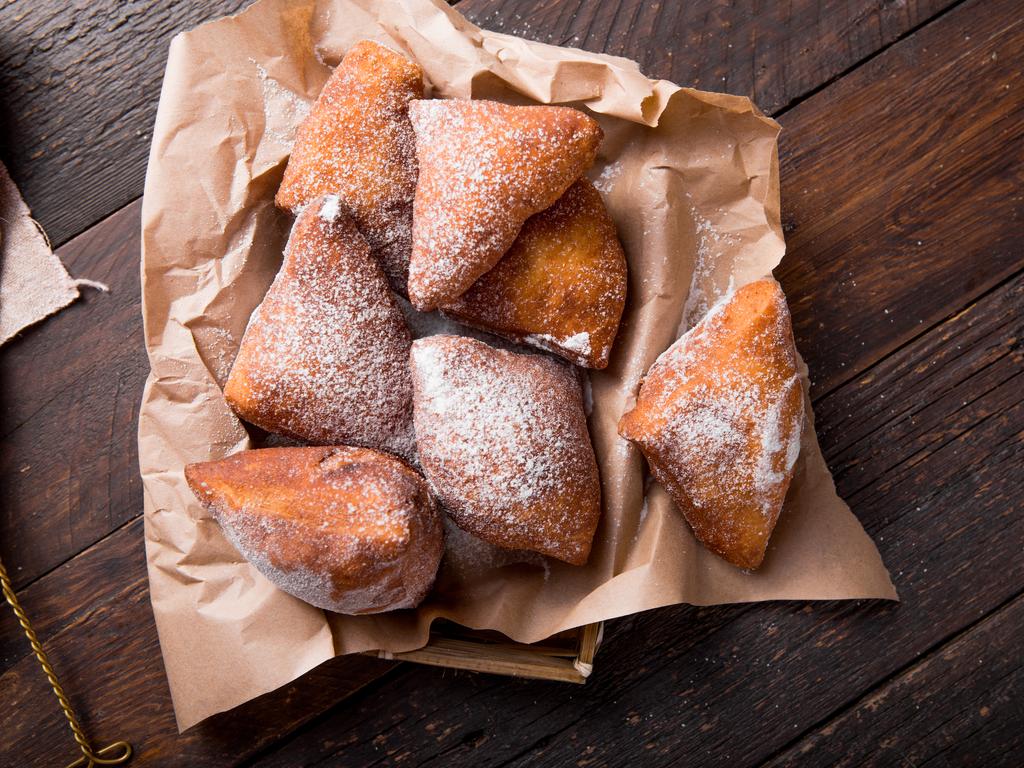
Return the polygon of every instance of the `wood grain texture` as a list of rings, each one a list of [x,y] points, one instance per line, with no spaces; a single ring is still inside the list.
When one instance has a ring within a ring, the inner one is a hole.
[[[563,0],[463,0],[457,8],[473,22],[487,29],[549,43],[624,56],[638,61],[645,74],[701,89],[747,95],[764,111],[774,115],[954,4],[957,0],[909,0],[901,3],[882,0],[793,0],[784,4],[754,0],[671,2],[633,2],[629,0]]]
[[[183,735],[177,733],[150,605],[145,569],[141,519],[137,519],[24,590],[21,599],[86,728],[98,746],[123,737],[135,747],[133,765],[190,766],[194,768],[230,765],[262,751],[285,734],[391,669],[394,664],[364,657],[342,657],[322,666],[295,683],[244,705],[230,714],[214,717]],[[73,742],[45,679],[9,611],[0,611],[0,699],[5,705],[0,742],[0,765],[26,767],[62,765],[74,756]]]
[[[38,219],[58,246],[141,195],[150,137],[169,42],[174,33],[244,7],[251,0],[217,0],[205,3],[101,0],[66,3],[9,0],[0,6],[0,153]],[[751,95],[762,108],[775,113],[951,5],[956,0],[861,0],[857,2],[802,0],[784,5],[753,0],[725,4],[712,0],[678,3],[589,2],[585,0],[464,0],[459,9],[473,21],[498,31],[637,58],[649,74],[704,88]]]
[[[920,662],[855,703],[842,714],[769,763],[773,767],[814,764],[844,768],[876,766],[963,766],[1008,765],[1024,751],[1024,661],[1019,648],[1019,630],[1024,624],[1024,598],[1017,598],[960,636],[936,649]]]
[[[214,0],[198,3],[181,0],[75,0],[71,2],[32,2],[8,0],[0,3],[0,154],[33,211],[55,245],[61,244],[141,195],[151,135],[170,38],[177,32],[242,8],[251,0]]]
[[[784,218],[788,253],[777,273],[793,306],[796,342],[810,365],[816,393],[825,393],[1024,266],[1024,98],[1024,21],[1018,0],[976,0],[963,4],[784,115],[780,148]]]
[[[138,401],[148,368],[142,337],[138,260],[140,203],[136,202],[57,251],[72,273],[86,274],[109,285],[109,294],[83,288],[83,297],[61,313],[24,332],[0,351],[0,520],[0,549],[17,588],[50,570],[140,513],[143,497],[138,470],[136,438]]]
[[[138,310],[138,206],[130,206],[61,251],[74,273],[109,281],[114,287],[38,327],[3,352],[0,546],[27,601],[98,740],[126,736],[144,750],[138,765],[326,764],[473,765],[750,764],[801,745],[832,712],[849,712],[863,693],[1020,593],[1023,534],[1012,513],[1024,494],[1021,484],[1021,294],[1019,233],[1020,173],[1020,25],[1011,2],[958,6],[783,116],[784,211],[791,248],[780,274],[792,301],[799,342],[811,365],[822,443],[843,493],[878,541],[904,596],[903,605],[793,604],[658,611],[611,624],[591,682],[583,689],[408,667],[391,672],[275,750],[275,742],[384,670],[374,660],[354,659],[177,738],[145,589],[140,521],[141,498],[135,455],[135,410],[146,369]],[[521,4],[504,5],[505,31],[523,24],[558,35],[553,19],[592,14],[589,48],[608,30],[608,51],[648,60],[651,73],[672,75],[681,60],[714,74],[725,67],[726,89],[739,90],[739,73],[761,60],[769,74],[750,77],[753,95],[779,93],[781,109],[820,87],[810,72],[833,77],[949,4],[813,3],[816,18],[794,2],[771,46],[750,7],[703,2],[679,5],[684,15],[704,8],[705,32],[684,46],[659,32],[674,9],[612,4]],[[67,755],[62,722],[7,613],[0,611],[0,700],[13,702],[0,730],[0,764],[58,764]],[[138,110],[106,127],[111,139],[95,166],[130,167]],[[208,9],[172,10],[176,3],[153,10],[169,28]],[[35,731],[47,749],[28,760],[15,740]],[[1015,744],[1002,726],[978,748]],[[50,139],[68,142],[79,128],[64,121]],[[807,51],[784,42],[802,34],[812,41]],[[58,213],[76,216],[80,190]],[[121,656],[130,679],[113,674],[114,656]],[[874,720],[857,745],[879,736]],[[44,113],[50,93],[30,97]],[[82,68],[108,66],[111,52]],[[857,279],[856,295],[836,281]],[[124,26],[150,23],[128,15]],[[994,91],[1000,76],[1013,87]],[[876,45],[861,45],[876,30]],[[466,10],[488,6],[467,0]]]
[[[254,765],[279,768],[340,760],[352,768],[382,761],[399,766],[593,766],[757,765],[906,665],[1024,590],[1024,519],[1015,511],[1024,490],[1020,468],[1024,439],[1024,275],[1018,277],[819,402],[818,413],[826,456],[836,469],[838,488],[875,538],[900,590],[902,603],[785,603],[701,609],[675,607],[610,623],[594,674],[584,689],[406,668],[353,706],[346,705]],[[847,434],[854,420],[865,422],[860,435]],[[831,765],[829,759],[800,765]]]

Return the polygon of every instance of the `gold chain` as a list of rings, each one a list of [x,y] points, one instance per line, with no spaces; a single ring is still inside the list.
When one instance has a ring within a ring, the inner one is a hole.
[[[125,764],[132,755],[132,747],[127,741],[118,741],[94,752],[50,663],[31,625],[14,592],[12,583],[1,560],[0,563],[0,585],[4,597],[14,612],[57,698],[82,754],[77,760],[66,767],[71,768]]]

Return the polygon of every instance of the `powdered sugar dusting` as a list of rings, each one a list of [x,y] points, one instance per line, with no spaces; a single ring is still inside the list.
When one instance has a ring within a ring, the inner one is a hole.
[[[432,584],[442,553],[440,517],[420,477],[392,458],[366,450],[350,448],[281,448],[242,452],[218,462],[190,466],[186,473],[191,487],[219,521],[226,538],[251,563],[279,588],[316,606],[341,613],[372,613],[416,606]]]
[[[615,227],[597,190],[586,179],[580,179],[551,207],[529,218],[511,247],[494,268],[479,278],[464,294],[442,308],[458,319],[515,341],[547,350],[584,367],[601,368],[606,367],[625,303],[627,272],[624,254]]]
[[[337,219],[340,213],[340,198],[336,195],[328,195],[323,199],[323,203],[319,211],[319,216],[326,221],[333,222]]]
[[[716,303],[730,296],[734,289],[734,278],[730,272],[728,285],[724,290],[720,289],[715,280],[716,267],[722,265],[725,252],[735,248],[737,241],[733,235],[720,232],[710,220],[700,214],[695,208],[691,207],[697,241],[694,270],[683,313],[683,326],[681,332],[693,327]]]
[[[252,315],[224,393],[235,410],[245,419],[265,429],[319,444],[348,444],[382,448],[412,459],[414,439],[411,418],[411,381],[406,360],[411,339],[380,270],[350,219],[340,213],[331,221],[318,214],[331,207],[330,200],[308,208],[298,217],[286,250],[284,264],[263,302]]]
[[[602,194],[607,195],[611,191],[622,171],[621,163],[613,162],[605,166],[597,177],[593,179],[593,184]]]
[[[353,217],[396,291],[404,293],[411,250],[412,206],[417,177],[414,135],[408,115],[409,100],[423,97],[422,70],[403,56],[372,41],[361,41],[352,47],[321,92],[309,116],[298,131],[294,149],[277,196],[277,204],[294,212],[321,194],[336,193],[343,208]]]
[[[701,322],[663,353],[649,372],[639,394],[636,410],[625,417],[620,428],[625,436],[640,443],[654,471],[688,515],[698,536],[723,548],[741,536],[751,536],[746,509],[760,513],[759,534],[765,542],[778,515],[798,453],[804,416],[801,380],[797,372],[788,311],[780,289],[774,281],[764,280],[739,290],[731,300],[716,303]]]
[[[300,562],[290,562],[281,554],[282,542],[304,539],[310,535],[309,527],[299,522],[247,513],[241,513],[229,518],[222,515],[222,529],[229,542],[261,573],[280,589],[317,607],[345,614],[371,613],[412,606],[400,584],[386,584],[372,583],[337,591],[329,569],[340,567],[342,562],[352,559],[359,547],[355,537],[325,536],[322,531],[316,531],[316,542],[337,559],[332,563],[319,563],[315,568]],[[396,566],[395,559],[380,563],[386,570]]]
[[[668,427],[651,444],[663,455],[672,455],[675,446],[685,445],[685,461],[692,461],[694,454],[701,454],[710,482],[687,485],[690,499],[697,509],[719,505],[723,496],[745,496],[753,493],[763,514],[768,517],[777,511],[773,492],[793,465],[789,463],[789,442],[798,442],[799,432],[780,421],[790,388],[800,384],[796,376],[775,393],[755,382],[746,382],[724,374],[711,383],[692,386],[685,404],[669,409]],[[748,464],[744,458],[752,453],[754,461]],[[751,435],[755,435],[756,443],[751,446]],[[782,463],[782,472],[773,468]],[[784,433],[787,443],[781,443]]]
[[[551,206],[592,163],[602,134],[595,121],[577,110],[565,107],[513,106],[488,101],[438,100],[411,102],[410,115],[415,131],[419,177],[414,204],[413,245],[409,289],[414,305],[427,311],[462,294],[476,279],[493,267],[508,249],[528,217]]]
[[[800,432],[804,415],[801,409],[796,423],[784,424],[784,410],[793,390],[799,390],[801,384],[799,375],[795,375],[783,385],[769,408],[765,420],[761,426],[759,460],[754,473],[754,482],[756,487],[766,494],[774,487],[781,483],[792,469],[799,452]],[[776,469],[780,454],[783,458],[780,468]]]
[[[566,348],[581,355],[585,356],[590,354],[591,350],[590,336],[588,332],[581,332],[569,337],[560,339],[559,343]]]
[[[564,338],[558,338],[549,334],[531,334],[524,337],[523,342],[547,350],[555,347],[570,351],[584,358],[589,355],[591,351],[589,333],[583,332]]]
[[[459,526],[487,541],[506,547],[530,549],[572,561],[586,557],[599,511],[599,493],[595,461],[588,436],[579,383],[570,367],[546,357],[505,352],[470,339],[450,336],[435,336],[413,343],[414,408],[417,440],[424,471],[433,490]]]
[[[270,76],[266,68],[252,59],[250,60],[255,66],[260,80],[264,109],[264,133],[273,141],[283,147],[289,148],[294,144],[296,127],[306,118],[310,111],[312,104],[284,86]]]

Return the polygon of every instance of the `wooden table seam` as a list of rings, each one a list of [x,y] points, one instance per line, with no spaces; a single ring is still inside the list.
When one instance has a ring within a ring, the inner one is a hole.
[[[771,116],[775,119],[780,118],[801,104],[815,97],[865,65],[882,55],[891,48],[915,34],[922,29],[930,25],[956,9],[969,0],[957,0],[951,4],[942,8],[930,16],[904,31],[887,43],[853,63],[843,70],[835,74],[817,86],[787,102],[782,108],[772,111]]]
[[[948,634],[928,647],[924,652],[879,680],[874,684],[853,696],[842,705],[833,709],[830,713],[805,729],[801,733],[776,750],[758,764],[759,768],[769,765],[802,741],[811,733],[822,728],[851,710],[861,701],[867,699],[874,693],[933,657],[938,653],[985,622],[992,620],[1016,601],[1024,599],[1024,588],[1004,600],[993,608],[957,630]]]

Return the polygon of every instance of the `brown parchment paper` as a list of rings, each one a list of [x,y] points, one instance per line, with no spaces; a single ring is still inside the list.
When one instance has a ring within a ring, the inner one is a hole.
[[[425,645],[431,620],[443,616],[470,627],[496,629],[518,641],[533,642],[574,626],[676,603],[709,604],[776,599],[895,598],[893,586],[872,542],[835,491],[809,418],[792,487],[763,568],[753,575],[737,570],[701,548],[659,485],[646,483],[642,457],[616,434],[616,423],[653,360],[723,292],[769,273],[782,259],[776,123],[760,114],[746,98],[702,92],[648,79],[629,60],[540,44],[480,30],[445,5],[427,0],[261,0],[242,13],[177,36],[172,43],[154,132],[143,205],[143,313],[151,367],[140,413],[139,452],[145,491],[145,530],[152,603],[180,728],[282,685],[337,654],[373,649],[400,652]],[[272,206],[296,127],[345,49],[361,38],[374,38],[410,55],[423,66],[433,96],[569,103],[592,112],[607,133],[593,176],[620,231],[630,268],[628,305],[610,368],[590,375],[593,397],[591,431],[602,474],[604,510],[590,562],[583,568],[496,552],[456,534],[435,590],[418,610],[367,617],[330,616],[275,589],[237,554],[191,495],[183,479],[183,465],[250,447],[250,437],[222,398],[221,387],[248,319],[278,269],[289,220]]]

